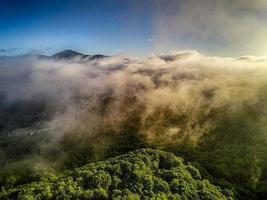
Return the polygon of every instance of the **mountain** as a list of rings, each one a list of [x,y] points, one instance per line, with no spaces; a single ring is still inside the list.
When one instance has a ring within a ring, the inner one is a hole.
[[[108,57],[108,56],[100,54],[91,55],[83,54],[79,52],[72,50],[69,49],[62,51],[55,54],[51,56],[36,54],[29,54],[14,56],[0,56],[0,59],[5,59],[5,60],[9,59],[13,59],[30,58],[46,59],[61,60],[69,60],[74,59],[76,58],[81,60],[84,61],[99,59],[103,58]]]
[[[141,149],[108,160],[91,163],[82,167],[70,170],[51,178],[42,178],[41,181],[15,187],[16,188],[3,189],[0,193],[0,199],[90,199],[94,200],[117,199],[195,199],[220,200],[233,200],[233,193],[229,190],[223,190],[216,186],[212,185],[209,181],[202,178],[198,170],[190,164],[186,164],[182,158],[178,157],[173,154],[158,150],[150,149]]]
[[[80,58],[84,58],[88,56],[88,55],[83,54],[72,50],[65,50],[60,52],[59,52],[51,56],[54,59],[71,59],[77,56],[82,57]]]
[[[73,59],[74,58],[78,58],[84,60],[91,60],[98,59],[102,58],[107,57],[107,56],[99,54],[93,55],[88,55],[77,52],[73,50],[68,50],[70,49],[66,50],[65,50],[57,53],[51,56],[51,58],[58,60],[64,59],[65,60]]]

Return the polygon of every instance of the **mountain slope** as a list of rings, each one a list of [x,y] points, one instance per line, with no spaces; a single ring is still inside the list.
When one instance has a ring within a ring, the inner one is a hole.
[[[92,55],[88,55],[84,54],[71,50],[67,49],[69,50],[65,50],[57,53],[51,56],[51,58],[58,60],[65,59],[65,60],[72,59],[76,57],[80,58],[81,59],[88,59],[90,60],[102,58],[107,57],[105,56],[100,54]]]
[[[87,57],[88,55],[83,54],[72,50],[66,50],[59,52],[51,56],[52,58],[57,59],[71,59],[77,56],[83,57]]]
[[[68,171],[53,179],[24,185],[11,189],[3,190],[0,194],[0,199],[95,199],[185,199],[197,199],[214,200],[233,199],[231,191],[223,191],[218,187],[212,185],[209,181],[202,179],[197,169],[189,164],[185,164],[182,158],[174,156],[173,154],[164,152],[159,150],[145,149],[132,152],[104,161],[89,164],[83,167]]]
[[[15,59],[30,58],[46,59],[61,60],[70,60],[76,58],[78,58],[82,60],[91,60],[104,58],[109,56],[99,54],[91,55],[83,54],[73,50],[68,49],[60,52],[56,53],[51,56],[35,54],[29,54],[14,56],[0,56],[0,59],[5,60]]]

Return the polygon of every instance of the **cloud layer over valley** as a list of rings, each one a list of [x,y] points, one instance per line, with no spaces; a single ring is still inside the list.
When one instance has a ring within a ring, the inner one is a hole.
[[[83,61],[78,58],[67,60],[39,59],[35,57],[26,57],[10,59],[1,59],[0,64],[0,90],[6,104],[11,104],[18,101],[27,101],[32,102],[45,101],[46,110],[49,114],[49,119],[44,121],[42,126],[56,128],[58,129],[50,134],[59,139],[66,134],[79,134],[93,137],[98,134],[117,133],[126,126],[134,131],[148,142],[159,145],[166,144],[179,144],[185,142],[197,144],[203,135],[211,133],[216,127],[217,121],[224,115],[242,110],[244,105],[252,106],[259,104],[265,94],[267,69],[267,59],[250,56],[237,58],[213,57],[194,51],[184,51],[156,56],[152,56],[142,60],[120,56],[107,57],[90,61]],[[264,106],[261,112],[266,112]]]

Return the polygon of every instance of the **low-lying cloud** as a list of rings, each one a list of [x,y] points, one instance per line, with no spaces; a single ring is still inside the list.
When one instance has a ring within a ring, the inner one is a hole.
[[[208,134],[215,128],[217,117],[223,112],[235,112],[245,104],[255,104],[264,93],[267,82],[267,59],[250,56],[237,58],[217,57],[207,56],[195,51],[184,51],[150,57],[142,60],[120,56],[116,56],[85,62],[79,62],[79,57],[68,61],[60,60],[38,59],[34,57],[24,57],[12,59],[5,59],[0,61],[0,92],[6,96],[6,101],[10,103],[20,100],[35,101],[41,100],[46,102],[48,107],[53,113],[48,121],[44,122],[45,126],[57,128],[57,131],[50,133],[59,139],[66,134],[73,133],[88,135],[94,135],[110,132],[116,133],[125,124],[135,123],[137,134],[142,135],[148,142],[160,145],[164,143],[175,144],[186,142],[197,144],[203,135]]]

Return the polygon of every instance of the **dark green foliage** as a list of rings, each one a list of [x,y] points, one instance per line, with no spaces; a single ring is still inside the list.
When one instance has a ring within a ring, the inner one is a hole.
[[[5,102],[5,98],[7,98],[3,95],[0,95],[0,131],[5,130],[10,130],[18,128],[27,127],[31,126],[43,120],[47,120],[49,117],[46,102],[41,100],[33,101],[31,101],[21,100],[10,103]]]
[[[16,178],[15,179],[14,185],[27,183],[38,180],[46,173],[50,173],[55,170],[53,170],[51,165],[40,155],[41,149],[41,145],[45,143],[46,140],[48,140],[48,135],[45,133],[40,133],[32,135],[24,133],[18,134],[14,134],[0,133],[0,188],[5,185],[10,185],[8,181],[10,177]]]
[[[267,102],[261,102],[260,100],[257,102],[248,104],[246,103],[242,104],[238,109],[236,107],[234,111],[225,109],[223,110],[218,110],[218,114],[215,129],[209,134],[204,136],[196,148],[189,145],[183,145],[179,147],[173,147],[173,152],[183,157],[188,161],[192,162],[200,170],[202,175],[203,175],[213,183],[224,188],[228,188],[234,191],[238,199],[266,199],[266,168],[267,164],[266,161],[267,143],[266,130],[259,126],[260,120],[266,120],[265,114],[260,112],[255,113],[259,106],[262,107]]]
[[[18,185],[27,183],[39,180],[44,178],[47,177],[53,176],[54,172],[54,169],[53,169],[46,163],[41,159],[37,157],[32,157],[34,158],[29,158],[24,160],[12,163],[9,164],[4,167],[1,168],[0,175],[0,188],[4,187],[7,188],[11,188]]]
[[[11,189],[3,188],[0,197],[2,199],[60,199],[64,200],[69,199],[92,199],[96,200],[111,199],[127,199],[131,200],[146,199],[200,199],[211,200],[234,199],[230,191],[223,191],[218,187],[211,184],[208,180],[202,179],[197,169],[190,165],[184,163],[183,159],[172,154],[157,150],[147,149],[136,151],[104,161],[89,164],[80,168],[67,171],[56,178],[48,181],[33,182],[25,185],[21,185]]]
[[[40,145],[42,144],[49,139],[49,136],[45,133],[40,133],[32,135],[24,133],[15,134],[11,133],[2,133],[4,132],[0,133],[0,151],[2,150],[3,155],[6,158],[0,161],[0,165],[4,165],[6,161],[7,162],[16,161],[21,158],[29,155],[32,154],[36,155],[40,153],[41,149]],[[28,130],[24,132],[32,132]]]
[[[209,180],[212,184],[220,186],[227,193],[233,191],[236,198],[244,200],[267,199],[267,136],[266,131],[267,117],[267,96],[264,88],[257,100],[250,102],[245,101],[235,106],[226,104],[221,107],[210,108],[208,115],[196,111],[197,119],[193,123],[192,128],[210,120],[215,127],[202,136],[196,145],[186,141],[175,143],[176,137],[169,141],[164,132],[164,127],[182,127],[189,120],[187,115],[178,114],[167,108],[159,108],[146,123],[142,124],[141,118],[144,113],[145,107],[141,106],[132,106],[137,101],[131,98],[127,100],[122,108],[124,113],[123,120],[116,129],[101,127],[93,134],[85,128],[82,132],[79,128],[64,135],[62,139],[52,147],[45,148],[44,142],[50,139],[46,134],[37,134],[33,135],[21,134],[14,135],[0,132],[0,187],[3,186],[7,189],[23,184],[42,179],[46,177],[43,172],[52,167],[55,171],[65,169],[82,166],[90,162],[101,160],[146,147],[160,147],[167,151],[170,151],[190,162],[194,167],[187,165],[186,169],[196,181],[200,178],[199,170],[204,178]],[[169,193],[182,192],[189,196],[195,189],[186,178],[186,174],[171,170],[173,165],[168,161],[168,156],[161,155],[159,160],[151,161],[151,166],[159,166],[154,178],[146,175],[150,173],[149,169],[144,171],[142,162],[135,161],[135,171],[130,166],[128,160],[124,160],[117,164],[112,164],[108,173],[105,168],[91,175],[78,177],[74,181],[78,186],[74,185],[72,187],[80,190],[79,186],[89,189],[83,192],[83,198],[103,198],[111,195],[109,191],[112,187],[112,195],[115,200],[124,197],[130,199],[138,199],[143,192],[151,199],[166,199]],[[16,124],[18,118],[12,115],[21,115],[22,122],[28,119],[27,115],[35,115],[35,105],[39,109],[38,105],[32,104],[25,108],[10,104],[10,122]],[[159,119],[160,125],[156,130],[155,141],[149,142],[142,133],[142,128],[148,128]],[[49,161],[45,169],[35,169],[39,159],[41,161]],[[101,109],[109,104],[111,100],[105,101],[105,105],[99,108],[104,117],[110,109]],[[161,191],[150,196],[150,192],[144,192],[144,188],[149,191]],[[2,112],[0,117],[6,125],[6,117]],[[0,107],[7,109],[4,101],[0,101]],[[123,173],[128,181],[127,183],[120,178]],[[90,189],[101,185],[101,189]],[[65,184],[56,186],[63,189]],[[56,188],[55,184],[51,182],[53,186],[52,191]],[[213,97],[209,94],[204,94],[209,98]],[[209,187],[204,187],[205,191],[209,191]],[[173,195],[173,199],[182,197]],[[125,188],[121,188],[121,184],[125,184]],[[43,114],[41,108],[39,117]],[[24,127],[23,123],[17,126]],[[37,115],[36,122],[40,120]],[[52,134],[57,133],[53,129]],[[28,114],[25,110],[30,109]],[[175,142],[170,144],[167,142]]]

